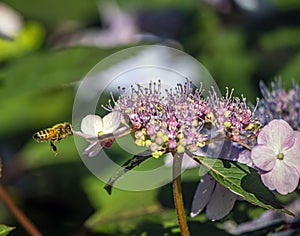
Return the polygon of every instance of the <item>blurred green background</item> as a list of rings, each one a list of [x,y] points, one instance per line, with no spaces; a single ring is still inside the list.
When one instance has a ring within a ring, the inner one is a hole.
[[[235,95],[244,94],[252,103],[259,96],[258,83],[261,79],[269,83],[275,76],[281,76],[285,85],[291,84],[292,78],[300,83],[300,2],[295,0],[243,1],[223,0],[189,1],[153,0],[148,2],[134,1],[107,2],[90,0],[86,1],[28,0],[1,1],[16,10],[20,15],[22,24],[19,30],[11,37],[15,40],[0,39],[0,157],[2,161],[3,174],[1,181],[16,203],[45,235],[179,235],[176,215],[174,210],[171,185],[145,192],[129,192],[115,189],[110,197],[103,188],[104,184],[90,173],[81,161],[72,138],[64,139],[57,145],[59,150],[57,157],[52,153],[48,143],[38,144],[31,137],[34,132],[62,121],[71,121],[73,102],[79,80],[100,60],[113,53],[130,46],[159,43],[179,48],[196,58],[207,68],[223,92],[226,86],[235,89]],[[204,213],[194,219],[188,218],[192,234],[230,235],[217,227],[218,223],[209,222]],[[232,219],[239,223],[259,215],[263,211],[242,202],[236,205],[233,212],[225,219]],[[198,180],[197,170],[189,170],[184,175],[183,188],[187,215]],[[17,227],[10,235],[25,235],[24,230],[0,201],[0,223]],[[123,163],[128,158],[116,146],[109,150],[116,156],[120,156],[119,163]],[[80,45],[80,39],[86,37],[89,29],[95,30],[96,34],[84,45]],[[124,15],[129,19],[129,23],[124,21],[124,25],[118,28],[119,17]],[[149,160],[143,165],[154,166],[163,160]],[[138,41],[131,37],[133,33],[143,36]],[[0,20],[5,15],[0,7]],[[109,22],[112,28],[106,28]],[[102,36],[98,40],[97,33]],[[126,36],[118,38],[121,34]]]

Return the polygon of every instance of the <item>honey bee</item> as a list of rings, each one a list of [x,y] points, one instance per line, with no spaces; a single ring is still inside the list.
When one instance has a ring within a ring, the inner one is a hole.
[[[64,138],[73,134],[71,124],[67,122],[63,122],[65,123],[60,123],[55,125],[51,128],[48,128],[37,132],[32,136],[34,140],[35,140],[38,142],[45,142],[49,140],[51,149],[57,154],[57,148],[54,143],[55,142],[57,142]]]

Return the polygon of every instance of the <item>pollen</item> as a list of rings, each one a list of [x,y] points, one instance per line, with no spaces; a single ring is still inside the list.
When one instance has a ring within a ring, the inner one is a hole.
[[[164,154],[164,151],[156,151],[152,153],[152,156],[157,159],[158,158]]]
[[[177,150],[178,153],[184,153],[185,151],[185,147],[181,145],[178,145]]]
[[[282,160],[284,159],[284,154],[283,153],[279,153],[277,156],[277,159]]]
[[[152,143],[151,140],[146,140],[145,142],[145,146],[148,147],[150,147],[151,143]]]
[[[138,140],[135,140],[135,144],[138,146],[145,146],[145,141],[144,141],[140,139],[136,139]]]
[[[227,128],[231,127],[231,122],[227,121],[225,123],[224,121],[224,126]]]
[[[98,136],[100,136],[104,134],[104,132],[103,131],[99,131],[98,134]]]

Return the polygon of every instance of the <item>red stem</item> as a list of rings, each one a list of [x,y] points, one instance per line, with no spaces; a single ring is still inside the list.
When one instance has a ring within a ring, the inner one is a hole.
[[[2,184],[0,182],[0,197],[2,201],[6,206],[9,210],[15,217],[18,221],[25,229],[28,233],[29,235],[34,236],[42,236],[42,235],[39,231],[34,225],[25,215],[15,204],[10,197]]]

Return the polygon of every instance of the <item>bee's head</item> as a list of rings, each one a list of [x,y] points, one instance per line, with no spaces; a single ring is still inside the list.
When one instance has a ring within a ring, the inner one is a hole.
[[[68,134],[73,134],[72,129],[72,127],[70,123],[66,122],[65,123],[65,128]]]

